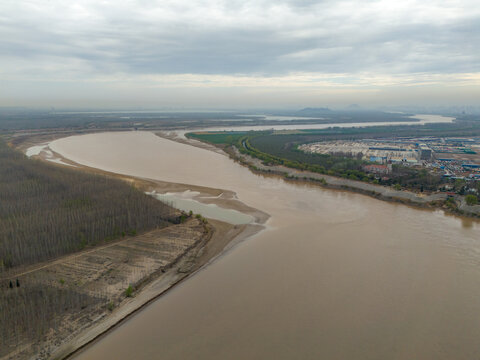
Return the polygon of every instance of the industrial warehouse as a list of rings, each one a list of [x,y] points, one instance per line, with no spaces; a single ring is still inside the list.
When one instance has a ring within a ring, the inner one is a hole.
[[[440,138],[432,137],[410,138],[367,139],[352,141],[346,141],[342,140],[311,143],[300,145],[299,150],[310,153],[325,154],[340,156],[352,157],[373,163],[364,167],[366,171],[379,174],[388,173],[392,164],[399,164],[407,166],[423,167],[435,172],[441,172],[443,176],[451,178],[480,180],[480,138]]]

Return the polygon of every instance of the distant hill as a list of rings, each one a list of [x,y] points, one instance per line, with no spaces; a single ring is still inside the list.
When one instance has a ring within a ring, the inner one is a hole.
[[[333,111],[328,108],[312,108],[308,107],[310,108],[305,108],[301,110],[297,111],[300,116],[316,116],[323,115],[328,113],[332,113],[330,112]]]
[[[360,105],[356,104],[352,104],[346,107],[348,108],[345,109],[352,110],[362,110],[362,107]]]

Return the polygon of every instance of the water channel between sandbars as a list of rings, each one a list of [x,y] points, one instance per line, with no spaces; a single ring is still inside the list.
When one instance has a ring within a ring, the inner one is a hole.
[[[221,154],[160,138],[149,132],[121,132],[78,136],[57,140],[52,144],[53,150],[77,162],[110,171],[173,182],[192,184],[235,191],[240,200],[271,215],[265,230],[244,242],[133,317],[78,355],[76,359],[381,359],[475,359],[480,353],[480,227],[476,222],[445,215],[440,211],[426,211],[386,202],[353,193],[324,190],[314,186],[287,183],[280,179],[256,175]]]

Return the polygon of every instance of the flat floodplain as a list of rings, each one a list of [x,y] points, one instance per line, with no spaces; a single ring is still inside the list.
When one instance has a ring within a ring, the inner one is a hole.
[[[480,225],[475,221],[446,215],[441,211],[422,210],[346,192],[325,190],[315,186],[288,183],[279,178],[257,175],[221,154],[164,139],[147,132],[124,132],[77,136],[58,140],[51,144],[51,149],[78,163],[119,173],[166,181],[235,191],[241,202],[270,214],[266,229],[243,242],[188,280],[165,295],[78,355],[78,359],[175,359],[184,358],[207,359],[316,359],[320,358],[333,359],[473,359],[480,353],[480,266]]]

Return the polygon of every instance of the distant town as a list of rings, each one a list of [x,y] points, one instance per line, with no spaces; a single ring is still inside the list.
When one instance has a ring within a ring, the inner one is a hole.
[[[471,180],[480,181],[480,137],[467,138],[449,137],[404,137],[402,138],[367,139],[352,141],[341,140],[310,143],[299,146],[299,150],[310,153],[337,155],[352,157],[368,161],[372,163],[363,167],[366,172],[378,174],[390,174],[393,164],[399,164],[407,166],[424,168],[435,174],[454,179]]]

